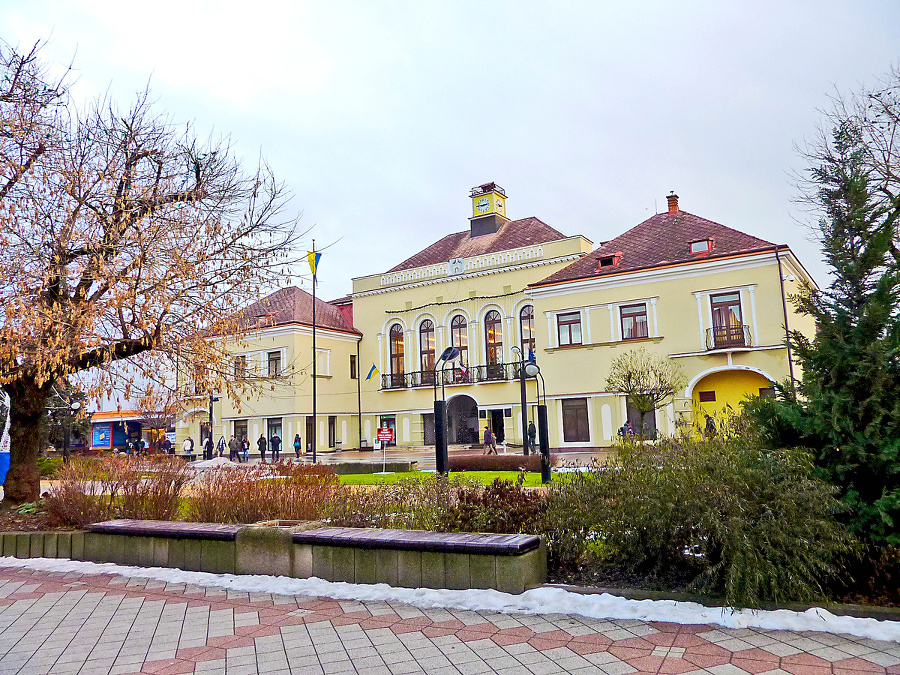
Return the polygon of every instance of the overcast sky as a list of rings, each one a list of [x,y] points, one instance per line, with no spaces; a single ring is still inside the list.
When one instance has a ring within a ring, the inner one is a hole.
[[[203,130],[230,134],[250,167],[261,151],[294,194],[291,204],[320,246],[333,243],[320,264],[320,296],[330,299],[351,292],[351,277],[382,272],[448,233],[468,229],[469,188],[492,180],[506,189],[510,218],[535,216],[568,235],[582,234],[598,245],[665,208],[665,194],[675,189],[683,209],[776,243],[788,243],[821,284],[827,275],[817,247],[810,239],[793,176],[805,166],[794,147],[813,137],[829,94],[871,84],[900,60],[900,4],[897,0],[845,2],[534,2],[328,1],[310,2],[64,2],[7,0],[0,5],[0,37],[16,45],[50,37],[46,58],[76,64],[78,97],[89,98],[107,91],[124,106],[149,80],[160,109]]]

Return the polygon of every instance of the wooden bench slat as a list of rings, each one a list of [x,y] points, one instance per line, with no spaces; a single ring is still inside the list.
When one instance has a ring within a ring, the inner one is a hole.
[[[224,541],[234,541],[238,530],[244,526],[240,525],[165,521],[119,519],[87,525],[85,529],[91,532],[140,536],[148,536],[164,538],[201,539]]]
[[[539,537],[532,535],[506,535],[467,533],[444,533],[421,531],[391,530],[372,530],[365,528],[318,528],[310,530],[294,533],[292,538],[295,543],[327,546],[373,548],[501,555],[519,555],[538,548],[540,541]]]

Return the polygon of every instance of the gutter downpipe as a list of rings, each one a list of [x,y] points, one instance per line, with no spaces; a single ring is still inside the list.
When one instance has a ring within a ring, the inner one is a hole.
[[[356,371],[358,403],[358,445],[361,450],[362,432],[361,407],[361,374],[360,370],[361,366],[360,357],[360,347],[359,347],[362,336],[360,336],[357,341],[356,349],[357,355],[357,364]]]
[[[795,381],[792,354],[788,321],[788,316],[784,283],[784,278],[781,259],[778,244],[775,247],[775,255],[778,266],[779,279],[781,294],[785,332],[788,361],[789,361],[789,370],[792,392],[794,391],[794,385]]]

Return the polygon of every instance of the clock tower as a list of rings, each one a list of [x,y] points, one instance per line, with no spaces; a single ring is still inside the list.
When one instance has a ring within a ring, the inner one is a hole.
[[[492,182],[472,188],[470,192],[470,198],[472,199],[473,215],[470,219],[470,235],[474,237],[497,232],[502,225],[508,222],[505,209],[506,195],[504,189]]]

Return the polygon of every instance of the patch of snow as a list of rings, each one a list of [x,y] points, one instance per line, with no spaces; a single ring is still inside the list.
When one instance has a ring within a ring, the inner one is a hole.
[[[190,466],[195,469],[200,469],[213,468],[221,466],[238,466],[238,464],[224,457],[214,457],[214,458],[207,460],[193,462]]]
[[[575,614],[598,619],[630,619],[688,624],[715,624],[730,628],[755,628],[798,631],[813,631],[852,635],[871,639],[900,642],[900,622],[833,615],[823,608],[812,608],[802,613],[788,610],[733,610],[706,607],[696,603],[664,600],[631,600],[608,594],[580,594],[558,588],[542,587],[514,595],[492,590],[450,590],[394,588],[384,584],[367,585],[325,581],[317,578],[299,579],[277,576],[216,574],[155,567],[147,568],[45,558],[23,559],[0,557],[0,567],[11,567],[62,573],[111,574],[191,585],[219,587],[235,591],[289,595],[299,595],[356,601],[402,603],[425,609],[436,608],[530,614]]]

